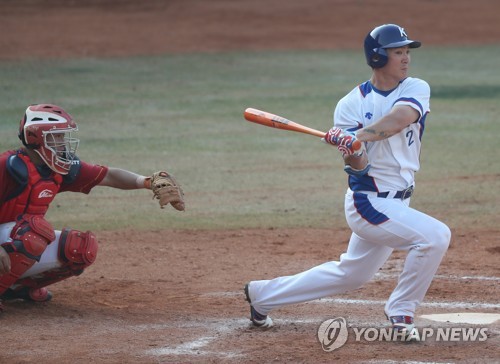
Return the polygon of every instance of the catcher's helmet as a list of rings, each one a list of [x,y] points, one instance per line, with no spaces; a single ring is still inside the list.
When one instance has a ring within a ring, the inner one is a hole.
[[[78,130],[77,126],[70,115],[60,107],[49,104],[30,105],[26,110],[24,117],[20,122],[19,132],[18,136],[22,142],[24,146],[35,151],[52,170],[60,174],[67,174],[70,168],[80,141],[76,138],[71,137],[71,133]]]
[[[417,48],[421,46],[421,42],[410,40],[402,27],[394,24],[384,24],[373,29],[366,37],[364,41],[364,48],[367,64],[373,68],[381,68],[388,62],[388,56],[385,49],[401,47],[407,45],[411,48]]]

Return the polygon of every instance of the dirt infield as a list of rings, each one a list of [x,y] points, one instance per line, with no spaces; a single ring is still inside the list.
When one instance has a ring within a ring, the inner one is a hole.
[[[496,10],[498,5],[496,0],[475,0],[473,6],[467,0],[412,0],[402,3],[392,0],[362,1],[340,0],[260,0],[250,1],[216,0],[212,1],[196,0],[18,0],[0,2],[0,59],[120,56],[169,53],[251,49],[287,49],[291,48],[314,49],[358,48],[368,29],[383,23],[399,23],[411,30],[410,35],[428,45],[451,44],[457,45],[498,43],[500,38],[500,27]]]
[[[319,324],[329,318],[344,317],[352,327],[384,327],[383,305],[394,286],[404,258],[403,253],[395,253],[372,282],[349,294],[281,309],[274,313],[276,328],[262,332],[250,327],[242,287],[246,281],[296,273],[329,260],[336,260],[346,247],[349,231],[332,222],[332,229],[266,229],[206,231],[155,231],[146,234],[128,230],[98,233],[101,245],[98,261],[81,276],[53,285],[54,300],[48,304],[8,303],[0,324],[5,340],[0,355],[0,363],[68,363],[267,362],[413,362],[498,362],[500,322],[488,326],[488,340],[481,342],[445,342],[429,341],[417,343],[355,342],[352,335],[344,348],[329,353],[323,351],[316,335]],[[20,0],[0,2],[0,60],[12,60],[28,58],[113,57],[132,55],[248,49],[327,49],[356,47],[368,29],[380,23],[395,22],[406,26],[414,38],[431,45],[452,44],[498,43],[500,38],[496,1],[477,0],[473,6],[466,0],[444,1],[384,1],[315,0],[193,1],[185,0],[107,1]],[[451,246],[418,314],[450,312],[474,312],[499,313],[499,253],[498,233],[477,227],[475,231],[454,229]],[[435,327],[436,323],[417,317],[418,327]],[[335,240],[325,241],[324,236],[337,236]],[[137,245],[138,240],[151,242]]]

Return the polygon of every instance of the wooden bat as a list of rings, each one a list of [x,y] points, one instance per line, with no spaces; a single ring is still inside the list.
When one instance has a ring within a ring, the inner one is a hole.
[[[244,113],[245,119],[252,122],[266,126],[285,130],[298,132],[312,135],[323,138],[326,133],[303,125],[299,123],[292,121],[280,116],[264,111],[253,108],[247,108]],[[355,152],[361,148],[361,143],[357,139],[354,143],[354,148]]]

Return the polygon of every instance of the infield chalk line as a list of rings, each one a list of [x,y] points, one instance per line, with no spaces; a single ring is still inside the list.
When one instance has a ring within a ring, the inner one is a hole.
[[[475,308],[496,309],[500,308],[500,304],[484,302],[452,302],[454,301],[434,302],[424,302],[419,305],[425,307],[448,308]],[[313,303],[318,304],[327,303],[344,304],[349,305],[353,304],[362,305],[385,305],[386,301],[378,300],[347,299],[343,298],[322,298],[316,300],[308,301],[308,303]],[[243,295],[243,293],[238,291],[236,292],[213,292],[204,294],[201,296],[226,297],[234,297]]]
[[[244,319],[239,319],[229,318],[216,321],[212,320],[189,322],[178,324],[154,325],[149,325],[153,329],[165,329],[166,327],[185,328],[196,328],[200,331],[207,332],[207,331],[217,333],[213,336],[201,336],[187,342],[175,346],[150,349],[146,351],[147,355],[159,356],[176,355],[191,355],[199,357],[204,356],[215,356],[225,358],[240,358],[245,356],[245,354],[235,351],[210,350],[210,344],[214,341],[219,340],[223,340],[222,337],[226,335],[232,335],[238,330],[245,329],[252,326],[248,318]],[[318,318],[312,319],[280,319],[276,321],[281,324],[318,324]],[[138,325],[141,331],[147,329],[147,325]]]
[[[249,319],[221,319],[219,320],[210,320],[179,323],[168,326],[179,328],[195,328],[202,332],[216,333],[214,336],[200,336],[193,340],[171,347],[164,347],[147,350],[146,354],[156,356],[175,355],[216,356],[226,358],[235,358],[243,356],[240,352],[235,352],[216,350],[210,350],[210,344],[225,335],[232,335],[235,331],[249,325]],[[155,325],[159,328],[164,328],[164,325]]]
[[[423,307],[448,308],[473,308],[496,309],[500,308],[500,304],[483,302],[443,302],[434,302],[424,302],[419,305]],[[350,305],[354,304],[359,305],[385,305],[386,301],[378,300],[347,299],[341,298],[322,298],[316,300],[308,301],[308,303],[320,304],[325,303],[343,304]],[[202,295],[204,296],[227,297],[233,297],[242,295],[242,292],[213,292]]]
[[[435,275],[433,279],[448,280],[468,280],[491,281],[500,281],[500,277],[490,276],[465,276],[443,275]],[[386,273],[380,272],[375,275],[374,280],[381,280],[397,278],[400,275],[397,273]]]
[[[495,309],[500,308],[500,304],[491,303],[473,302],[424,302],[420,304],[421,307],[454,308],[476,308]],[[352,305],[350,304],[363,305],[385,305],[386,301],[378,300],[371,300],[349,299],[335,298],[337,299],[329,298],[323,298],[318,300],[310,301],[310,303],[314,303],[319,304],[324,303],[345,304]]]

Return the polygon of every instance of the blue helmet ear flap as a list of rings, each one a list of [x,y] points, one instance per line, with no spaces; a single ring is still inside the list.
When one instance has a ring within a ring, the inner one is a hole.
[[[386,65],[388,61],[388,56],[386,50],[382,48],[375,48],[373,50],[368,63],[372,68],[380,68]]]
[[[373,68],[380,68],[384,66],[388,61],[388,56],[386,50],[382,48],[382,44],[379,43],[378,38],[380,37],[373,38],[370,32],[365,39],[364,43],[364,47],[366,59],[368,65]]]

